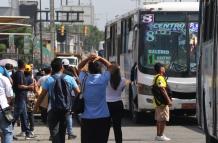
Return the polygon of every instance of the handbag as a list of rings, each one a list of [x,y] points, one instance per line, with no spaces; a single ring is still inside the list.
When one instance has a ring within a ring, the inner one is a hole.
[[[11,123],[15,120],[14,119],[11,108],[9,107],[7,107],[3,109],[2,110],[3,115],[8,123]]]
[[[84,105],[85,107],[84,99],[83,95],[85,87],[85,83],[88,76],[88,74],[86,74],[82,82],[81,91],[79,94],[75,96],[73,104],[72,109],[73,114],[80,114],[84,112]]]

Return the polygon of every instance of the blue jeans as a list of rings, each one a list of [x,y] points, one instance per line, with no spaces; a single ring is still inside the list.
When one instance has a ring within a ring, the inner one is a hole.
[[[29,135],[30,133],[29,122],[27,112],[26,104],[24,101],[22,105],[21,104],[17,105],[15,103],[14,114],[14,120],[15,118],[13,125],[14,125],[16,121],[17,121],[20,116],[21,118],[20,117],[21,123],[21,127],[22,131],[26,133],[26,135]]]
[[[66,119],[67,129],[67,133],[68,135],[72,135],[73,134],[72,129],[73,123],[72,114],[70,113],[68,113]]]
[[[12,124],[7,122],[2,113],[1,111],[0,113],[0,129],[2,130],[3,134],[3,136],[2,143],[12,143],[13,137],[12,128],[13,130]]]

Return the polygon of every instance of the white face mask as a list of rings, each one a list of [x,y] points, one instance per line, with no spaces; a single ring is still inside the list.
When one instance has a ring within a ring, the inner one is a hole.
[[[8,72],[10,77],[12,75],[12,71],[11,71]]]

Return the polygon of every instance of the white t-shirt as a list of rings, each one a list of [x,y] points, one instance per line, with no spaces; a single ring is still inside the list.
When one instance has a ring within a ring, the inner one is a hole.
[[[3,109],[9,106],[7,99],[7,97],[12,97],[13,95],[12,85],[11,84],[9,79],[1,74],[0,75],[0,105],[2,109]]]
[[[50,78],[50,75],[46,75],[42,77],[38,80],[38,85],[41,86],[42,86],[45,81],[46,81],[49,76]]]
[[[121,94],[123,90],[125,87],[125,80],[126,82],[125,78],[122,78],[120,83],[117,89],[118,90],[113,89],[111,86],[110,82],[109,80],[108,85],[106,89],[106,101],[109,102],[114,102],[123,100],[121,98]]]

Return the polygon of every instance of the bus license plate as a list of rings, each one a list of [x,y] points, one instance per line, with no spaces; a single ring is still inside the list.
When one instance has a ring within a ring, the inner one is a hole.
[[[196,103],[183,103],[182,105],[182,109],[196,109]]]

